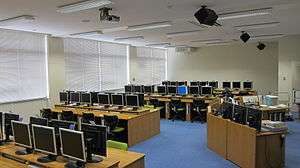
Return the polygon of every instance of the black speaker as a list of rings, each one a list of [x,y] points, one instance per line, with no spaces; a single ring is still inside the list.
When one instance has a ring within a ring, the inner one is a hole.
[[[261,43],[260,42],[257,46],[258,49],[260,50],[264,50],[266,46],[265,44]]]
[[[194,14],[195,18],[199,21],[200,24],[204,24],[206,25],[213,26],[216,22],[218,18],[218,15],[212,10],[205,7],[207,6],[201,6],[203,7]]]
[[[240,38],[245,44],[250,38],[250,35],[246,32],[242,32],[242,36],[241,34]]]

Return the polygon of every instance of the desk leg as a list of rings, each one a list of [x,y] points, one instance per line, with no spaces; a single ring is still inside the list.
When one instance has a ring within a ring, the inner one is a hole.
[[[170,115],[169,106],[169,102],[165,102],[165,118],[168,119],[169,119]]]
[[[186,103],[186,121],[191,121],[191,117],[190,108],[190,103]]]
[[[77,119],[78,125],[78,130],[81,130],[82,118],[82,117],[78,115]]]

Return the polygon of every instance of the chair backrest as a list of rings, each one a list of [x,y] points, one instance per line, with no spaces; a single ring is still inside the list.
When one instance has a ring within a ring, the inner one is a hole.
[[[197,108],[197,107],[201,109],[202,108],[206,108],[207,106],[205,102],[205,100],[199,99],[197,100],[193,100],[193,102],[192,106]]]
[[[107,126],[112,130],[117,127],[119,121],[118,116],[114,115],[104,115],[104,125]]]
[[[72,111],[62,111],[61,118],[62,120],[69,121],[74,121],[75,119],[74,115]]]
[[[112,148],[118,149],[126,151],[128,150],[128,144],[126,143],[116,141],[110,140],[108,140],[107,143],[107,147]]]
[[[40,114],[42,118],[47,118],[49,120],[53,119],[52,118],[52,113],[51,109],[43,108],[45,109],[41,109],[40,112]]]
[[[159,106],[159,102],[158,99],[150,99],[150,105],[151,103],[154,107],[158,107]]]
[[[184,107],[184,103],[182,103],[180,99],[171,99],[170,105],[177,108]]]
[[[83,113],[82,118],[82,122],[84,123],[88,123],[89,125],[90,121],[95,121],[95,117],[93,113]]]

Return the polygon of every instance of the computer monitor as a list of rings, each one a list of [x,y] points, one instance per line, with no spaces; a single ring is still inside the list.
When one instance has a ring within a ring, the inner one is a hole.
[[[91,102],[91,94],[90,93],[86,93],[82,92],[80,95],[80,102],[86,104],[90,104]]]
[[[30,125],[34,125],[32,124],[38,125],[47,126],[48,124],[48,119],[46,118],[32,117],[30,117]]]
[[[245,81],[247,82],[243,82],[243,88],[249,90],[253,89],[253,82]]]
[[[80,93],[78,92],[71,92],[70,95],[70,102],[73,103],[80,103]]]
[[[157,90],[158,94],[166,94],[166,86],[157,86]]]
[[[226,89],[224,88],[226,88],[230,89],[231,87],[231,82],[222,82],[222,88]]]
[[[241,82],[232,82],[232,88],[235,89],[240,89],[241,87]]]
[[[136,95],[138,96],[139,104],[139,106],[144,106],[144,94],[142,93],[137,93]]]
[[[51,162],[56,160],[56,156],[58,155],[57,148],[55,132],[55,129],[52,127],[37,125],[33,124],[32,126],[33,146],[35,151],[41,152],[45,154],[49,154],[47,156],[39,157],[37,160],[38,162],[45,163]]]
[[[218,82],[216,81],[211,81],[211,83],[210,81],[208,85],[214,88],[218,88]]]
[[[98,93],[100,92],[90,92],[91,94],[91,105],[95,104],[93,103],[98,103]]]
[[[19,116],[18,114],[10,113],[4,113],[4,121],[5,137],[5,141],[7,142],[11,141],[9,140],[9,136],[12,136],[13,134],[12,130],[12,126],[11,121],[19,121]]]
[[[247,123],[250,127],[254,128],[258,131],[261,131],[262,114],[262,111],[258,109],[252,108],[247,108]]]
[[[61,146],[62,155],[69,158],[76,160],[76,166],[74,162],[70,162],[65,165],[65,167],[81,167],[85,164],[86,160],[85,146],[84,139],[84,133],[80,131],[76,131],[68,129],[60,128],[59,130]]]
[[[190,86],[199,86],[199,81],[191,81],[190,84]]]
[[[98,103],[101,105],[106,105],[110,104],[109,95],[109,94],[100,93],[99,95],[98,93]]]
[[[66,121],[53,119],[49,122],[49,126],[52,127],[56,128],[55,129],[55,133],[58,134],[59,134],[59,128],[71,129],[75,129],[76,127],[76,122],[68,121]]]
[[[132,91],[132,85],[126,85],[124,86],[125,92],[126,93],[131,93]]]
[[[112,104],[114,105],[123,106],[124,104],[123,98],[123,94],[114,94],[110,95],[112,96]]]
[[[181,85],[183,86],[178,86],[178,90],[177,91],[179,95],[187,95],[188,93],[188,91],[187,86]]]
[[[107,157],[107,150],[106,146],[107,136],[107,129],[105,126],[86,124],[82,124],[82,129],[80,130],[84,133],[85,143],[87,147],[87,162],[95,163],[98,162],[102,161],[102,158],[93,156],[91,155],[94,154],[102,156]]]
[[[162,81],[162,85],[168,85],[168,81]]]
[[[139,106],[139,102],[138,95],[126,95],[126,106],[137,106],[135,107]]]
[[[232,120],[238,123],[242,124],[246,124],[247,116],[247,110],[245,109],[248,109],[244,106],[238,105],[234,105],[233,109],[233,113]]]
[[[195,95],[199,95],[199,86],[197,85],[193,86],[189,86],[189,94]]]
[[[201,89],[201,95],[212,95],[212,87],[210,86],[202,86]]]
[[[207,86],[208,84],[208,82],[206,81],[203,81],[199,82],[199,85],[202,86]]]
[[[149,86],[151,85],[147,86],[143,86],[144,93],[153,93],[154,91],[153,90],[153,86]]]
[[[143,92],[142,91],[142,86],[140,85],[135,85],[134,88],[134,92],[139,93]]]
[[[178,84],[178,86],[182,86],[186,84],[185,83],[184,81],[179,81]]]
[[[167,93],[171,95],[173,95],[177,94],[177,87],[175,86],[167,86]]]
[[[173,86],[177,86],[178,82],[174,81],[170,81],[170,85]]]
[[[63,103],[68,102],[69,101],[68,96],[68,92],[60,92],[59,94],[60,102]]]
[[[221,106],[220,112],[223,118],[226,119],[232,119],[233,115],[232,117],[233,113],[233,104],[228,102],[224,102]]]
[[[16,145],[21,146],[25,148],[25,150],[20,150],[16,151],[16,154],[19,155],[26,155],[32,153],[32,143],[31,139],[30,130],[29,124],[18,121],[11,121],[12,125],[12,129],[14,140]]]

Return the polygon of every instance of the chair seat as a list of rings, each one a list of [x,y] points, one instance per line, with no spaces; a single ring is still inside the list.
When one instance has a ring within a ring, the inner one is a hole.
[[[128,150],[128,146],[127,143],[120,142],[111,140],[107,140],[107,147],[114,148],[126,151]]]
[[[121,127],[117,127],[111,131],[114,133],[118,133],[124,131],[125,129]]]

